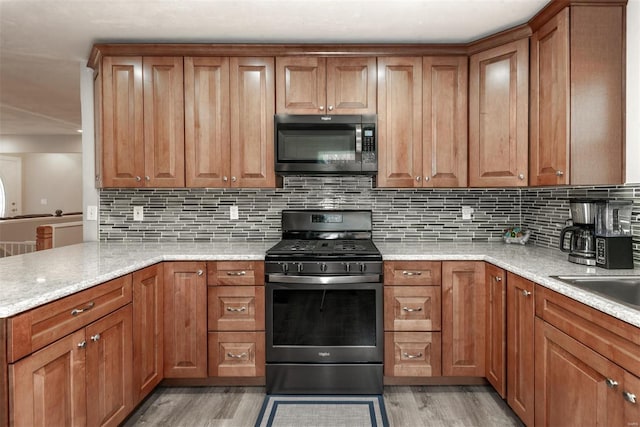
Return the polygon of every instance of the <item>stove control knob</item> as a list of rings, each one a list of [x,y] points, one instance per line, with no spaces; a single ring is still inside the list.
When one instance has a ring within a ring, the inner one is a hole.
[[[322,272],[326,272],[328,268],[326,263],[321,263],[320,266],[320,271]]]
[[[363,273],[366,271],[367,267],[368,266],[364,263],[361,263],[359,264],[360,268],[360,272]]]
[[[295,264],[297,267],[297,272],[299,272],[299,273],[303,271],[303,264],[301,263],[295,263]]]
[[[343,263],[343,264],[345,267],[346,272],[350,272],[351,270],[351,264],[347,263]]]
[[[280,263],[281,268],[283,273],[287,273],[289,269],[289,265],[286,263]]]

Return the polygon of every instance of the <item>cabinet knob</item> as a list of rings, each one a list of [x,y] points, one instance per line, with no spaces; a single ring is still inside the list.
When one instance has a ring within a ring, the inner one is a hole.
[[[204,273],[202,269],[198,269],[200,270],[197,270],[197,274],[198,276],[202,276]]]
[[[559,170],[557,171],[556,172],[556,176],[560,177],[564,175],[564,172]]]
[[[84,340],[77,344],[78,349],[79,348],[86,348],[87,343],[86,342],[85,340]]]
[[[329,111],[333,111],[334,107],[330,105],[328,108]]]
[[[416,176],[416,181],[419,182],[421,181],[421,176]]]
[[[232,176],[231,179],[232,182],[236,182],[237,180],[238,179],[234,176]]]
[[[624,391],[623,393],[622,393],[625,400],[633,404],[636,404],[637,402],[637,398],[635,394],[633,393]]]
[[[425,176],[424,179],[425,183],[426,182],[430,180],[430,177],[429,176]]]
[[[608,388],[614,388],[618,386],[618,382],[610,378],[606,378],[605,382]]]
[[[497,282],[501,282],[502,281],[502,277],[498,276],[494,276],[494,280]]]
[[[99,341],[101,337],[100,334],[96,334],[90,337],[91,341],[95,342]]]
[[[522,293],[523,296],[526,297],[530,296],[531,294],[531,292],[526,290],[523,290]]]
[[[324,111],[324,106],[319,106],[319,110],[322,111]]]
[[[518,177],[520,180],[524,180],[525,176],[523,173],[520,173],[518,176]]]
[[[136,182],[140,182],[141,181],[141,177],[140,176],[136,176],[135,178]]]
[[[222,179],[225,183],[226,182],[228,181],[228,177],[227,176],[223,176]]]
[[[150,181],[150,177],[149,176],[145,176],[145,181],[148,181],[146,182]]]

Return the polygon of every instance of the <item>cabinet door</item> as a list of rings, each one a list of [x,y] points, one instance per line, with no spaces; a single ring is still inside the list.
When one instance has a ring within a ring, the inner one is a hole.
[[[166,262],[164,266],[164,374],[165,378],[204,378],[207,374],[207,305],[206,266],[205,262]]]
[[[377,80],[376,75],[376,57],[371,57],[357,58],[326,58],[326,98],[327,110],[334,114],[375,114],[377,110],[376,97]]]
[[[185,151],[186,187],[228,187],[230,174],[229,89],[229,58],[205,57],[185,57],[184,61],[185,97]]]
[[[640,378],[628,372],[625,372],[624,380],[624,384],[622,392],[623,398],[625,402],[624,405],[624,413],[625,421],[623,425],[628,426],[640,425]]]
[[[526,186],[528,182],[528,82],[529,44],[528,39],[523,39],[473,55],[470,60],[469,119],[469,176],[470,186],[486,187],[495,186]]]
[[[93,323],[86,328],[86,363],[87,425],[92,426],[118,426],[133,409],[132,368],[132,309],[130,304]]]
[[[281,114],[321,114],[326,112],[326,58],[310,57],[277,57],[276,62],[276,113]]]
[[[530,181],[530,185],[556,185],[569,183],[569,158],[568,154],[570,137],[569,132],[570,115],[569,104],[570,86],[569,51],[569,8],[565,8],[533,34],[531,40],[531,74]]]
[[[144,154],[145,186],[154,187],[184,187],[184,104],[183,61],[182,57],[143,57],[144,98]]]
[[[485,306],[486,302],[484,281],[485,277],[484,262],[442,262],[442,374],[446,376],[485,376]]]
[[[442,374],[441,365],[441,334],[438,332],[385,332],[385,338],[384,375],[391,377],[409,376],[416,377],[422,377],[439,376]]]
[[[534,425],[534,319],[535,315],[534,306],[534,283],[512,273],[508,273],[507,278],[507,400],[510,406],[526,425]]]
[[[21,360],[9,366],[10,424],[16,427],[51,426],[83,426],[87,425],[86,412],[85,351],[82,346],[86,345],[84,328],[65,337]]]
[[[622,368],[537,317],[535,323],[535,424],[542,426],[606,426],[623,425],[623,404],[620,394],[620,386],[610,381],[621,383],[624,372]]]
[[[466,187],[467,181],[467,57],[424,57],[423,63],[423,187]]]
[[[491,264],[485,264],[485,281],[487,290],[486,323],[486,377],[502,398],[507,398],[506,373],[506,342],[507,338],[506,317],[506,278],[507,280],[506,271]]]
[[[378,62],[378,147],[379,153],[377,183],[378,187],[422,187],[422,57],[379,57]]]
[[[387,331],[439,331],[441,328],[441,290],[440,286],[386,286],[384,289],[384,329]]]
[[[231,187],[275,187],[274,152],[274,95],[275,91],[274,78],[274,58],[259,58],[235,57],[230,59],[230,68],[231,150]]]
[[[133,273],[133,387],[134,407],[158,385],[163,377],[163,338],[164,334],[163,321],[163,264],[157,264]]]
[[[102,144],[102,186],[107,187],[143,187],[144,163],[143,92],[142,71],[142,57],[103,57],[102,66],[102,88],[103,110],[102,127],[103,131]]]

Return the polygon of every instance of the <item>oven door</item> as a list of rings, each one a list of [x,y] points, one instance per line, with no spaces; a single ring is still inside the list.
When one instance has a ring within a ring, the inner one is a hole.
[[[383,363],[383,305],[382,283],[314,283],[312,282],[353,281],[353,276],[344,276],[342,281],[334,276],[311,278],[307,276],[299,278],[299,283],[295,283],[295,276],[285,275],[287,283],[275,282],[271,278],[266,285],[266,363]]]

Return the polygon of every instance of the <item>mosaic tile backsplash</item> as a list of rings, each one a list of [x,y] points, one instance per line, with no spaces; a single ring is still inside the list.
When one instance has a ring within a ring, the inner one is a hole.
[[[371,176],[308,177],[292,176],[284,178],[283,188],[273,189],[104,189],[100,191],[100,239],[107,241],[223,241],[279,239],[280,235],[280,216],[283,209],[371,209],[373,213],[374,238],[378,240],[470,241],[491,241],[500,239],[505,228],[516,225],[532,230],[531,241],[538,246],[557,247],[559,243],[559,233],[569,215],[568,199],[577,197],[634,199],[633,226],[635,260],[640,267],[640,186],[535,188],[517,189],[381,189],[373,187]],[[144,206],[144,221],[133,221],[133,206]],[[461,209],[464,205],[473,208],[472,219],[462,219]],[[239,220],[229,220],[229,210],[232,205],[238,206]]]

